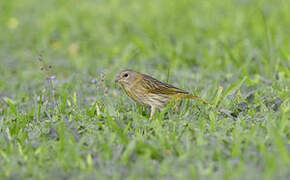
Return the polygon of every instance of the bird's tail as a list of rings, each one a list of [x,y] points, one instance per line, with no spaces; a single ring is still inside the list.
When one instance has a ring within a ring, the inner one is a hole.
[[[192,95],[188,94],[185,96],[185,98],[189,98],[195,100],[206,104],[210,104],[211,106],[211,103],[207,101]]]

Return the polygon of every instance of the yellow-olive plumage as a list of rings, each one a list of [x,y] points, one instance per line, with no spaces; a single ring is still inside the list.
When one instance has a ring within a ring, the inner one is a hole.
[[[151,120],[157,109],[161,110],[169,104],[171,100],[175,99],[175,110],[178,111],[178,103],[181,99],[188,98],[193,99],[207,104],[211,104],[210,103],[197,97],[191,95],[187,92],[166,83],[164,83],[152,77],[135,71],[130,69],[128,69],[119,73],[115,81],[121,84],[125,90],[126,94],[134,100],[142,105],[149,106],[151,107],[151,113],[150,118]]]

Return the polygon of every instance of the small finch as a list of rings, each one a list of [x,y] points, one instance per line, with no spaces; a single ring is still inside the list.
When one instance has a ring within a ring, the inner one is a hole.
[[[202,102],[206,104],[211,104],[206,101],[194,96],[183,90],[175,87],[166,83],[164,83],[148,75],[143,74],[130,69],[125,70],[120,72],[116,78],[115,82],[121,84],[127,95],[133,99],[133,100],[142,105],[151,107],[150,119],[152,119],[157,109],[161,110],[169,104],[173,99],[175,102],[175,111],[178,112],[178,105],[179,101],[185,98],[196,100]]]

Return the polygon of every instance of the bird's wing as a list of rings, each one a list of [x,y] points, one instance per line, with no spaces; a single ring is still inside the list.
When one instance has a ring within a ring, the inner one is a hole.
[[[162,82],[150,76],[143,74],[143,77],[141,83],[140,83],[144,88],[148,90],[148,93],[160,94],[164,94],[173,95],[179,93],[189,94],[181,89],[175,87],[169,84],[165,83]]]

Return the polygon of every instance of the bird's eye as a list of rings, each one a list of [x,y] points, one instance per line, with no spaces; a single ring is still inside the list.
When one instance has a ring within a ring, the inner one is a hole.
[[[128,77],[129,76],[127,72],[126,74],[125,72],[124,77]]]

